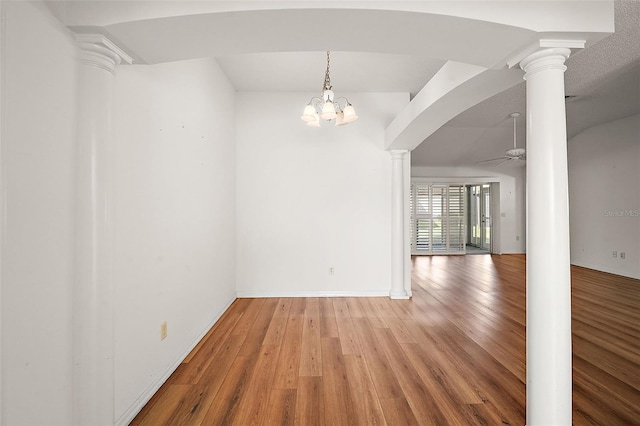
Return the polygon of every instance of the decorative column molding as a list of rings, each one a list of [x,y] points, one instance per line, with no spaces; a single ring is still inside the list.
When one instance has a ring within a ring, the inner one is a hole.
[[[569,48],[559,47],[534,52],[519,63],[525,72],[527,105],[526,111],[527,141],[527,329],[526,337],[527,359],[527,425],[570,425],[572,421],[572,375],[570,257],[567,146],[564,81],[565,61],[570,55]]]
[[[565,61],[570,56],[570,49],[566,48],[551,48],[535,52],[523,59],[520,63],[521,68],[525,71],[524,79],[528,82],[533,75],[545,71],[561,71],[560,75],[562,78],[562,90],[563,106],[564,104],[564,81],[563,74],[566,69]],[[565,134],[566,132],[566,125],[565,127]]]
[[[405,288],[405,210],[404,163],[405,155],[409,152],[406,150],[390,150],[392,161],[392,263],[391,267],[392,279],[392,286],[389,294],[391,299],[408,299],[409,295]]]
[[[132,58],[112,42],[104,36],[100,34],[77,34],[76,38],[81,50],[81,63],[84,65],[97,67],[115,74],[115,68],[123,61],[128,64],[132,64]]]
[[[74,276],[73,365],[73,419],[75,425],[114,425],[114,346],[113,301],[114,297],[113,270],[113,258],[112,199],[113,183],[112,116],[115,68],[123,60],[131,64],[131,58],[102,35],[78,35],[77,39],[81,50],[79,77],[77,131],[75,173],[75,231]]]

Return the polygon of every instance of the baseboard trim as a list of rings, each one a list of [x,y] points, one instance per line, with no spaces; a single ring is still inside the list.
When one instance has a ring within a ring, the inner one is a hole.
[[[257,291],[237,291],[237,298],[290,298],[313,297],[389,297],[389,290],[382,290],[380,291],[322,291],[300,292],[279,292]]]
[[[600,266],[601,265],[593,265],[585,263],[579,262],[571,262],[572,265],[602,272],[634,279],[640,279],[640,275],[636,275],[622,271]]]
[[[232,297],[218,313],[212,321],[207,325],[203,331],[192,343],[185,352],[181,354],[173,365],[155,382],[151,384],[115,422],[116,426],[127,426],[149,401],[177,368],[209,331],[213,326],[227,310],[237,297]]]

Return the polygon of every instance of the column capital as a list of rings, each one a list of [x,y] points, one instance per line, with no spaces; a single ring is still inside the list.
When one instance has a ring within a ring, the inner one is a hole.
[[[81,49],[81,62],[86,65],[100,68],[113,73],[115,72],[115,67],[122,62],[131,64],[133,59],[115,44],[102,34],[76,34],[76,39]]]
[[[393,150],[389,151],[392,157],[392,159],[403,159],[405,155],[410,151],[408,150]]]
[[[537,51],[530,54],[520,61],[520,68],[525,71],[524,79],[531,75],[541,71],[556,69],[560,70],[564,72],[566,69],[565,62],[571,53],[570,49],[565,47],[557,47]]]

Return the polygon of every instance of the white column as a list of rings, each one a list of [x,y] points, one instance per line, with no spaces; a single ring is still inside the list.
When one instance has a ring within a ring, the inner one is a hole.
[[[392,283],[390,294],[390,299],[408,299],[409,296],[405,289],[405,209],[404,166],[404,160],[407,150],[391,150],[392,166],[392,263],[391,267],[392,277]]]
[[[570,257],[568,189],[567,150],[564,79],[565,61],[571,51],[566,48],[552,48],[533,53],[519,63],[525,72],[526,87],[527,165],[527,329],[526,337],[527,357],[527,425],[572,425],[572,371],[571,328]]]
[[[78,425],[114,425],[113,308],[114,291],[112,275],[113,250],[112,245],[112,187],[113,183],[112,116],[115,68],[123,59],[131,62],[130,58],[103,36],[77,35],[81,51],[79,75],[75,181],[76,188],[75,205],[74,313],[73,360],[73,411],[74,423]]]
[[[404,204],[404,252],[403,256],[404,260],[404,288],[408,298],[412,298],[411,277],[411,270],[412,266],[411,257],[411,234],[410,230],[411,224],[410,198],[411,176],[411,151],[408,151],[404,156],[404,174],[403,178]]]

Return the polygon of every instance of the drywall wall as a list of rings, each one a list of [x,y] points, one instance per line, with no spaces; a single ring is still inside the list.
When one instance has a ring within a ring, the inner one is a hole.
[[[237,141],[237,286],[238,296],[388,295],[390,287],[391,237],[391,156],[384,148],[384,128],[408,101],[408,94],[359,94],[347,95],[360,116],[358,121],[339,128],[324,122],[321,128],[309,128],[299,118],[306,103],[315,93],[259,93],[239,92],[236,99]]]
[[[115,310],[115,404],[117,424],[126,424],[235,298],[235,146],[234,91],[215,60],[209,59],[148,66],[120,66],[116,78],[116,171],[115,207],[116,251],[115,274],[116,283]],[[168,337],[160,341],[160,326],[167,321]]]
[[[466,167],[412,167],[411,172],[412,179],[421,179],[427,182],[442,183],[465,183],[469,184],[486,182],[499,183],[499,215],[493,214],[493,225],[499,229],[497,238],[493,242],[494,252],[502,254],[525,253],[526,249],[526,219],[525,202],[526,198],[525,167],[480,168]]]
[[[73,36],[52,16],[43,4],[28,2],[2,2],[2,127],[2,187],[5,206],[2,235],[2,390],[1,394],[2,414],[1,425],[67,425],[71,423],[72,281],[73,219],[73,168],[76,109],[77,48]]]
[[[640,278],[640,114],[587,129],[568,141],[570,217],[571,260],[573,264],[629,277]],[[621,252],[625,252],[625,259],[621,258]],[[613,251],[617,251],[617,257],[613,257]]]

